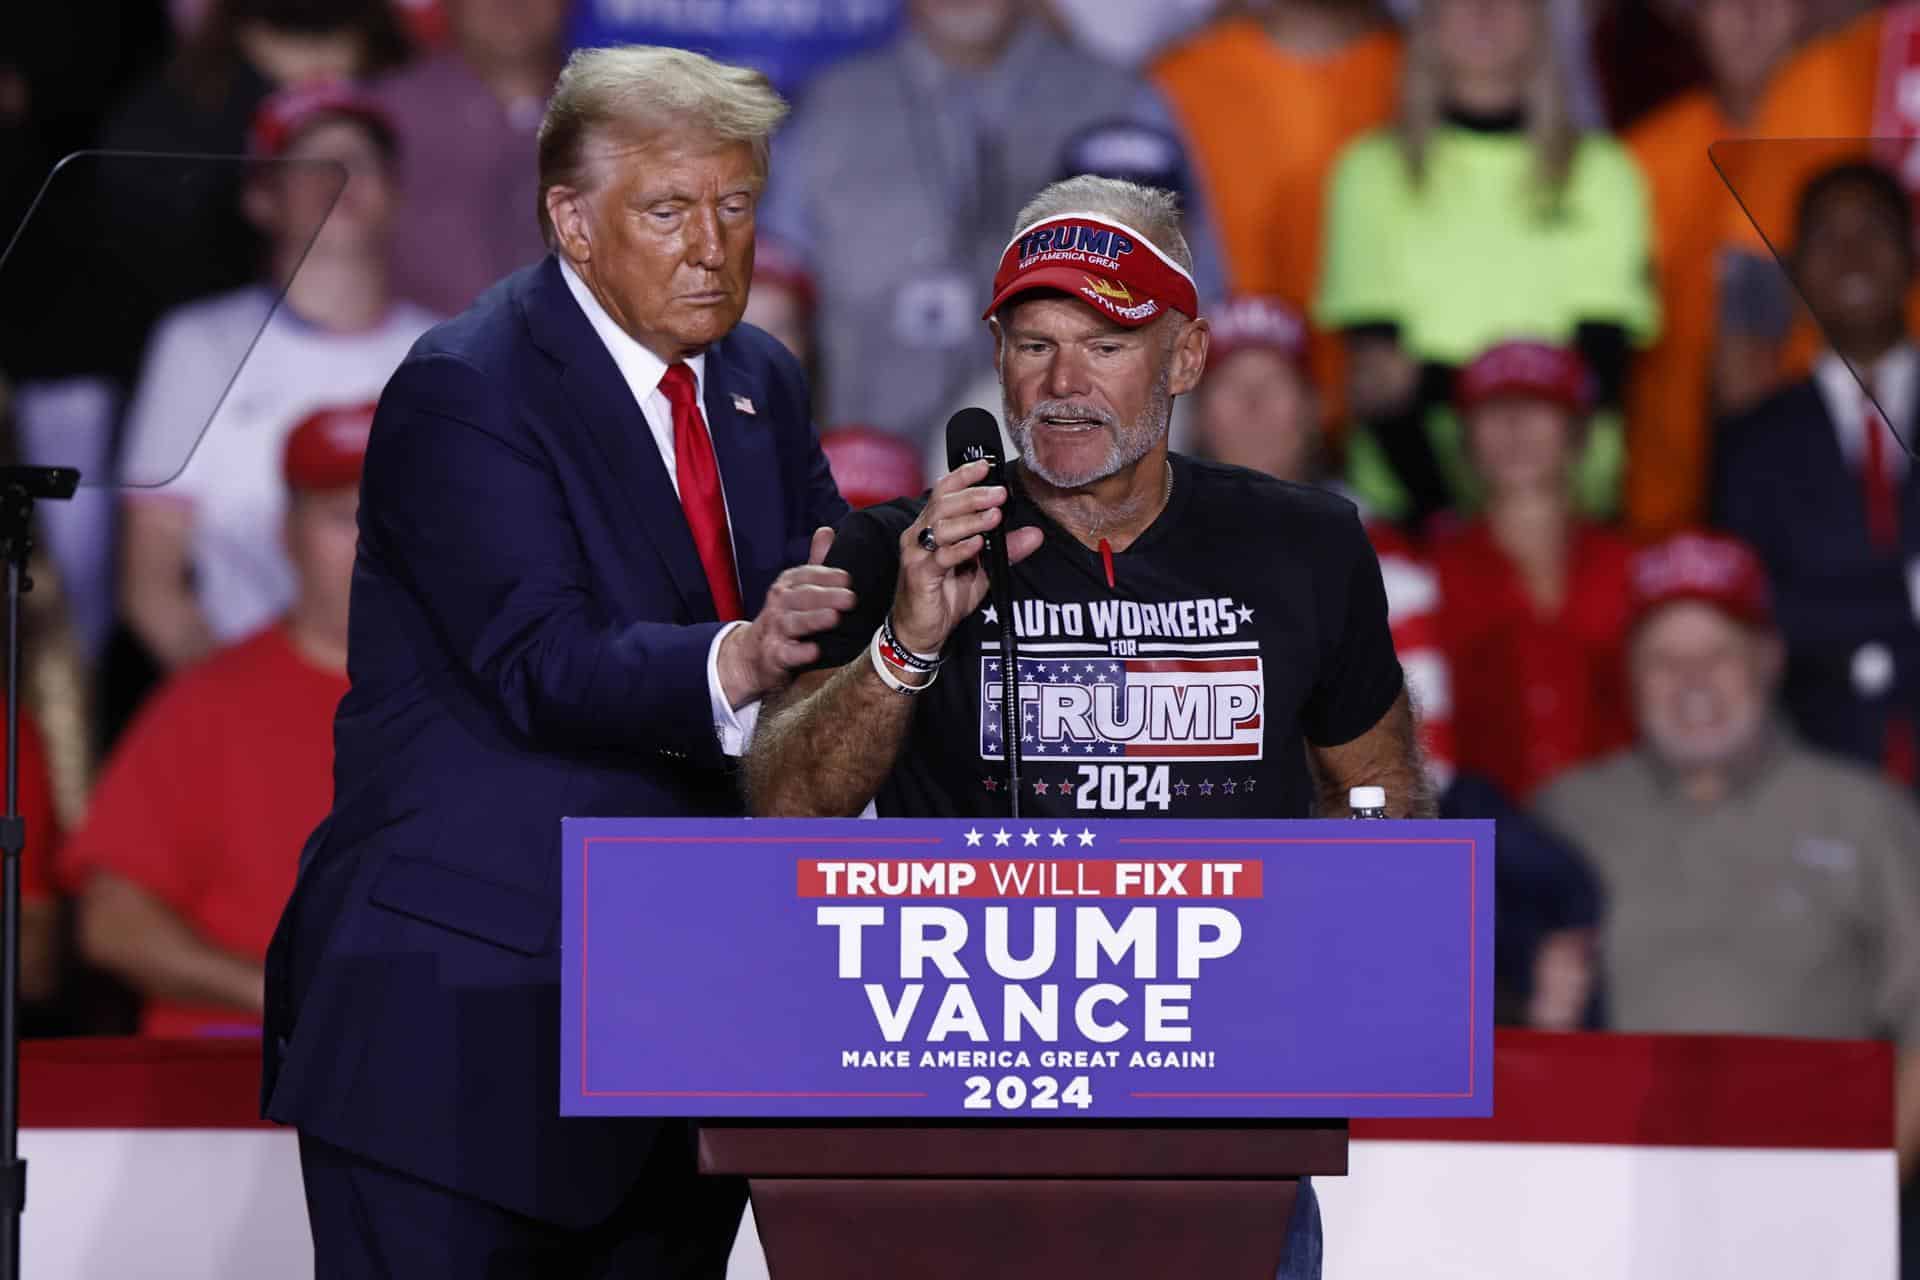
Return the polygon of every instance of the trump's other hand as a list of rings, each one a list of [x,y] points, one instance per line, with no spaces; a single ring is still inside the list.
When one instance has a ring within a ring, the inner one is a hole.
[[[833,529],[822,526],[813,535],[807,564],[786,569],[772,584],[759,615],[746,625],[734,628],[722,641],[718,661],[721,687],[735,709],[784,686],[798,670],[819,659],[819,646],[806,638],[834,627],[856,603],[849,573],[823,564],[834,537]]]

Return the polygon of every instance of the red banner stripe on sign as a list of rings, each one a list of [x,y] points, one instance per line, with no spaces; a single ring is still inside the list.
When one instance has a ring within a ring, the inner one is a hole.
[[[1501,1030],[1496,1033],[1493,1117],[1482,1119],[1354,1119],[1350,1132],[1355,1139],[1423,1141],[1533,1142],[1696,1147],[1736,1147],[1847,1150],[1891,1149],[1893,1140],[1893,1054],[1886,1043],[1749,1037],[1577,1035]]]

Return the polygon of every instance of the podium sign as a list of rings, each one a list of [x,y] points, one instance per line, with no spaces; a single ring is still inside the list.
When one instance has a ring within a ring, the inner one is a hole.
[[[730,1117],[1167,1119],[1491,1115],[1493,826],[1487,822],[1355,822],[568,819],[564,824],[562,1114]]]

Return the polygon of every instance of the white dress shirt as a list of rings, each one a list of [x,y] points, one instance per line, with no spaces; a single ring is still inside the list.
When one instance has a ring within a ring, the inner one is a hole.
[[[1815,359],[1813,380],[1834,426],[1844,457],[1856,470],[1864,465],[1867,396],[1849,364],[1828,350]],[[1915,420],[1916,394],[1920,392],[1920,351],[1902,342],[1860,373],[1873,386],[1874,398],[1896,432],[1905,432]],[[1897,440],[1883,440],[1883,453],[1896,484],[1904,479],[1909,461],[1905,447]]]
[[[608,351],[637,402],[677,495],[678,484],[671,404],[659,386],[670,366],[620,328],[565,260],[561,258],[562,274],[568,289]],[[719,680],[718,659],[721,643],[732,630],[747,623],[737,620],[723,627],[710,646],[707,662],[707,678],[715,732],[723,752],[733,757],[743,753],[757,719],[758,701],[750,702],[737,710],[730,705]],[[685,359],[695,379],[699,410],[704,421],[704,353]],[[722,496],[725,503],[725,475],[721,477]],[[727,523],[731,539],[731,521],[729,513]]]

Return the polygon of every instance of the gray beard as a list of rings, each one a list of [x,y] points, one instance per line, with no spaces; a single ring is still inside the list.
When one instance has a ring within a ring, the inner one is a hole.
[[[1168,393],[1171,365],[1163,364],[1147,405],[1133,423],[1117,430],[1113,415],[1070,400],[1048,400],[1037,403],[1027,416],[1017,415],[1003,385],[1003,410],[1010,436],[1020,453],[1023,468],[1060,491],[1078,489],[1112,475],[1136,463],[1166,437],[1170,422],[1172,397]],[[1085,473],[1061,472],[1040,465],[1033,447],[1034,427],[1044,416],[1070,413],[1088,417],[1113,432],[1106,458]]]

